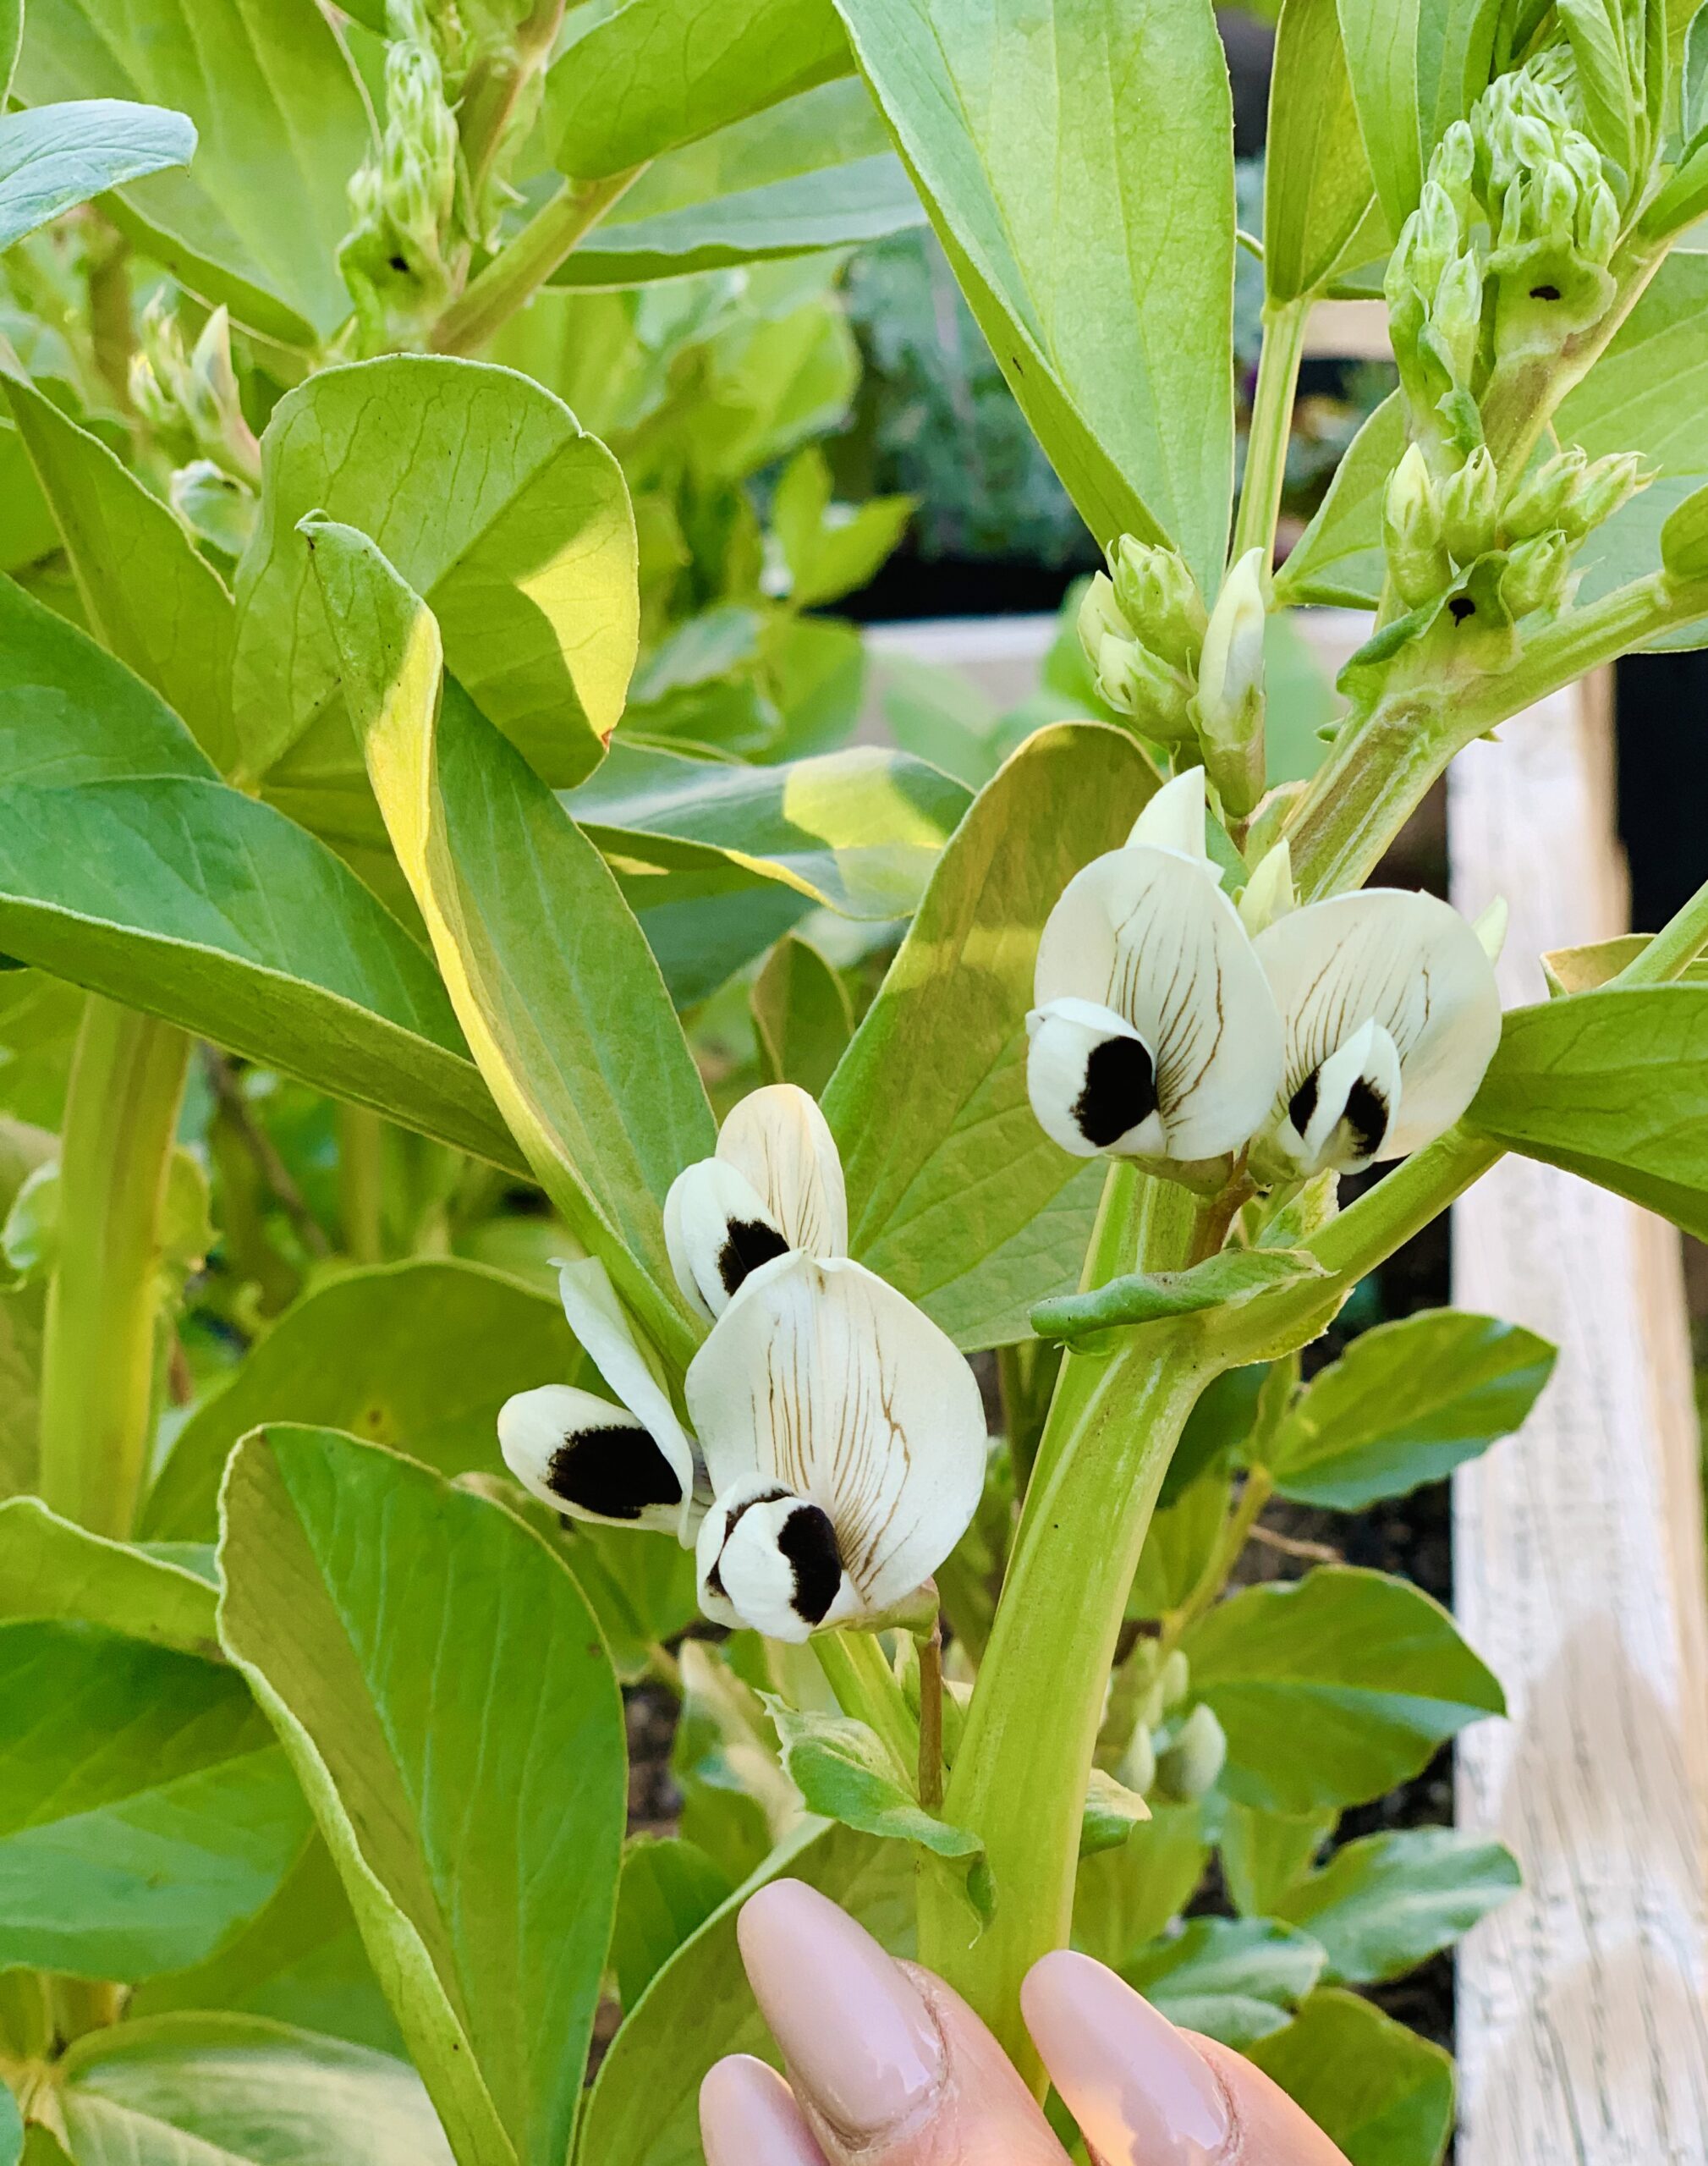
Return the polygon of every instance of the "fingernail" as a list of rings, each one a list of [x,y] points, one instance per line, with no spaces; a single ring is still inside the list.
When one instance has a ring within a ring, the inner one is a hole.
[[[895,2130],[940,2088],[946,2073],[941,2036],[914,1985],[871,1937],[830,1901],[801,1883],[785,1880],[771,1883],[747,1903],[738,1922],[739,1943],[748,1977],[797,2085],[843,2131],[865,2137]]]
[[[704,2079],[700,2093],[700,2121],[706,2166],[823,2166],[823,2158],[784,2080],[773,2070],[750,2056],[736,2056],[717,2063]]]
[[[1022,1985],[1022,2008],[1027,2026],[1059,2093],[1091,2147],[1108,2166],[1210,2166],[1224,2158],[1233,2128],[1226,2097],[1213,2072],[1182,2033],[1114,1974],[1083,1955],[1062,1950],[1040,1960]]]

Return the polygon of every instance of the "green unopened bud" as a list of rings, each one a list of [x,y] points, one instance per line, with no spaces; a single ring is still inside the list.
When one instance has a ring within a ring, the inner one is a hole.
[[[1577,239],[1578,184],[1568,166],[1551,156],[1541,167],[1536,177],[1534,197],[1535,233],[1557,244],[1570,245]]]
[[[1588,465],[1587,456],[1580,448],[1574,446],[1547,460],[1523,482],[1507,508],[1502,522],[1510,540],[1524,540],[1550,529],[1567,524],[1566,513]]]
[[[1157,1763],[1152,1735],[1149,1729],[1141,1722],[1136,1729],[1117,1771],[1118,1779],[1129,1789],[1141,1796],[1149,1792],[1156,1780]]]
[[[1384,530],[1389,567],[1397,589],[1409,608],[1418,607],[1442,591],[1451,580],[1451,568],[1443,542],[1440,511],[1426,460],[1420,446],[1412,443],[1390,476],[1384,500]]]
[[[1460,225],[1453,199],[1446,189],[1432,179],[1425,182],[1415,216],[1418,221],[1413,243],[1413,276],[1420,291],[1427,294],[1434,291],[1445,268],[1459,250],[1461,238]]]
[[[1225,811],[1236,820],[1246,817],[1261,797],[1264,780],[1264,643],[1266,609],[1263,585],[1264,551],[1255,547],[1241,557],[1228,573],[1209,618],[1200,667],[1194,710],[1206,769],[1220,794]]]
[[[1536,611],[1557,607],[1565,596],[1571,567],[1572,547],[1564,533],[1557,531],[1520,542],[1512,550],[1500,581],[1500,599],[1514,620]]]
[[[1163,1662],[1158,1681],[1162,1710],[1167,1712],[1181,1704],[1189,1690],[1190,1677],[1189,1659],[1183,1649],[1174,1648]]]
[[[1463,118],[1452,124],[1435,151],[1430,175],[1452,202],[1460,233],[1467,232],[1474,220],[1473,191],[1475,164],[1475,142],[1473,129]]]
[[[1094,669],[1097,667],[1102,640],[1110,636],[1125,639],[1130,637],[1130,629],[1118,602],[1112,583],[1107,574],[1099,571],[1090,579],[1078,613],[1077,629],[1085,651]]]
[[[1603,180],[1600,180],[1582,195],[1575,234],[1582,251],[1597,264],[1605,265],[1611,260],[1618,239],[1620,217],[1617,202],[1612,188]]]
[[[1586,469],[1559,522],[1574,543],[1624,506],[1654,476],[1645,474],[1643,455],[1635,452],[1604,456]]]
[[[1429,314],[1429,328],[1441,360],[1454,385],[1469,384],[1480,337],[1482,306],[1482,275],[1475,255],[1468,250],[1448,264],[1441,277]]]
[[[1463,568],[1494,546],[1499,483],[1495,463],[1486,447],[1479,446],[1446,483],[1440,496],[1442,536],[1452,558]]]
[[[1298,906],[1292,876],[1289,844],[1284,835],[1258,862],[1238,903],[1238,915],[1248,933],[1255,937]]]
[[[1135,640],[1113,633],[1104,635],[1092,659],[1096,687],[1101,697],[1118,712],[1131,717],[1136,728],[1162,745],[1191,741],[1192,681]]]
[[[1144,543],[1133,536],[1123,536],[1115,547],[1112,563],[1114,595],[1134,636],[1165,661],[1184,670],[1196,668],[1208,618],[1195,579],[1178,552]]]
[[[1158,1757],[1156,1764],[1156,1785],[1165,1796],[1181,1802],[1190,1802],[1204,1796],[1214,1787],[1227,1761],[1227,1740],[1220,1721],[1208,1705],[1201,1702],[1189,1715],[1175,1737]]]

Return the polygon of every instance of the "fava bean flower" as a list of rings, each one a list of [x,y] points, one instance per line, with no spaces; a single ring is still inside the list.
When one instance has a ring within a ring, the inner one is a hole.
[[[692,1306],[708,1320],[721,1315],[750,1272],[794,1249],[826,1259],[847,1252],[847,1215],[843,1179],[836,1144],[816,1102],[805,1091],[785,1083],[754,1091],[737,1104],[722,1124],[714,1157],[692,1163],[673,1183],[663,1210],[667,1245],[678,1284]]]
[[[1270,1111],[1282,1073],[1282,1026],[1274,999],[1249,938],[1205,851],[1203,771],[1193,768],[1161,789],[1140,816],[1125,846],[1095,860],[1070,881],[1046,924],[1036,962],[1027,1077],[1032,1107],[1046,1134],[1074,1155],[1200,1163],[1242,1148]]]
[[[1474,1097],[1500,1038],[1501,1007],[1492,966],[1475,928],[1447,903],[1425,893],[1370,888],[1319,902],[1282,915],[1256,937],[1255,949],[1285,1021],[1284,1070],[1258,1157],[1287,1175],[1310,1175],[1331,1167],[1347,1171],[1406,1155],[1431,1141],[1458,1119]]]

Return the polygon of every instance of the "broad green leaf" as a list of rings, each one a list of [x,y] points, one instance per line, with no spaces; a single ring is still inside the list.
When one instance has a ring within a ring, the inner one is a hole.
[[[234,613],[230,595],[173,514],[147,491],[99,439],[80,427],[32,385],[8,371],[0,383],[42,490],[53,511],[91,626],[106,647],[157,690],[184,723],[216,767],[227,772],[235,762],[229,699]]]
[[[23,0],[0,0],[0,109],[3,107],[9,91],[23,34]]]
[[[1198,1888],[1210,1855],[1201,1806],[1159,1803],[1120,1848],[1081,1857],[1077,1876],[1073,1944],[1116,1968],[1161,1932],[1185,1907]]]
[[[159,698],[96,645],[10,582],[0,581],[0,948],[14,957],[168,1020],[338,1096],[351,1098],[502,1164],[523,1165],[464,1047],[450,1003],[427,956],[332,853],[277,813],[218,782],[206,756]]]
[[[1272,300],[1286,301],[1319,292],[1340,269],[1380,252],[1381,238],[1369,234],[1376,190],[1352,95],[1335,0],[1286,0],[1279,18],[1271,89],[1264,189],[1264,273],[1266,292]]]
[[[200,1406],[180,1432],[144,1504],[139,1531],[152,1539],[210,1541],[217,1532],[218,1485],[227,1459],[239,1438],[266,1419],[318,1424],[398,1447],[448,1476],[475,1469],[499,1471],[495,1423],[499,1407],[512,1393],[547,1383],[578,1381],[581,1358],[557,1301],[479,1265],[447,1259],[419,1258],[341,1276],[311,1289],[281,1317],[224,1385]]]
[[[1305,1928],[1326,1952],[1330,1982],[1358,1984],[1398,1977],[1460,1937],[1521,1885],[1521,1869],[1506,1846],[1445,1828],[1414,1828],[1365,1838],[1340,1848],[1324,1868],[1295,1883],[1274,1905],[1275,1914]]]
[[[77,2166],[452,2166],[452,2153],[420,2080],[406,2064],[390,2056],[249,2015],[199,2014],[164,2015],[93,2031],[74,2043],[58,2068],[54,2092]]]
[[[1349,75],[1375,183],[1391,233],[1397,236],[1405,218],[1417,205],[1431,153],[1452,123],[1467,115],[1489,80],[1500,14],[1499,0],[1340,0],[1339,10]]]
[[[865,243],[922,225],[926,215],[862,82],[846,80],[824,84],[665,156],[646,171],[553,276],[556,285],[586,286],[635,283],[732,265]]]
[[[460,2161],[561,2166],[570,2140],[613,1911],[626,1802],[623,1710],[596,1624],[562,1560],[515,1517],[392,1452],[325,1430],[279,1426],[251,1434],[233,1455],[222,1496],[221,1635],[283,1739],[339,1869],[373,1964]]]
[[[849,1190],[851,1253],[921,1304],[964,1348],[1001,1344],[1028,1335],[1032,1306],[1076,1284],[1104,1170],[1069,1158],[1040,1130],[1026,1096],[1024,1024],[1041,926],[1069,877],[1095,856],[1121,845],[1156,780],[1134,739],[1102,724],[1067,724],[1041,730],[1025,743],[975,800],[941,859],[898,956],[826,1092],[825,1111],[841,1148]],[[888,1116],[898,1105],[909,1109],[905,1122]]]
[[[734,1885],[727,1873],[693,1843],[678,1838],[636,1837],[624,1850],[612,1950],[621,2004],[625,2011],[633,2010],[651,1980],[678,1949],[731,1895]]]
[[[0,1291],[0,1496],[10,1497],[36,1487],[39,1421],[39,1384],[45,1289],[33,1288]]]
[[[1461,1638],[1447,1613],[1414,1586],[1376,1572],[1349,1567],[1323,1567],[1299,1581],[1251,1587],[1218,1605],[1189,1629],[1184,1639],[1195,1694],[1211,1706],[1227,1734],[1228,1756],[1222,1787],[1238,1802],[1295,1814],[1372,1799],[1420,1771],[1438,1746],[1469,1723],[1504,1710],[1500,1685]]]
[[[1090,1773],[1081,1825],[1079,1854],[1082,1859],[1123,1847],[1137,1828],[1151,1820],[1151,1811],[1143,1796],[1126,1787],[1102,1768],[1094,1767]]]
[[[107,98],[54,103],[31,112],[0,113],[0,250],[72,208],[126,182],[189,162],[196,147],[196,129],[184,114],[150,105]]]
[[[829,0],[752,0],[745,6],[708,12],[692,0],[623,0],[614,8],[590,8],[585,30],[571,16],[569,38],[547,76],[546,129],[559,170],[585,180],[618,173],[852,70],[847,41]]]
[[[766,1712],[759,1687],[738,1675],[733,1666],[739,1643],[733,1640],[719,1651],[689,1639],[678,1650],[683,1685],[681,1712],[671,1748],[671,1770],[684,1798],[679,1828],[738,1880],[755,1872],[775,1846],[797,1835],[802,1819],[799,1794],[782,1770],[773,1727]]]
[[[335,266],[336,248],[352,223],[345,184],[371,144],[367,108],[329,23],[310,0],[130,0],[117,11],[107,0],[30,0],[15,91],[31,107],[62,98],[134,98],[177,109],[194,122],[200,140],[188,170],[124,186],[113,212],[150,256],[210,304],[225,300],[240,322],[292,344],[310,344],[331,334],[349,314],[349,301]]]
[[[793,1082],[816,1097],[822,1093],[852,1035],[852,1010],[846,989],[832,967],[809,943],[791,934],[777,943],[751,991],[750,1003],[759,1040],[761,1061],[769,1080]]]
[[[1610,982],[1648,948],[1651,935],[1629,932],[1600,942],[1545,952],[1540,959],[1551,995],[1558,996],[1598,990]],[[1678,975],[1678,981],[1694,984],[1708,983],[1708,956],[1694,958]]]
[[[1123,1976],[1172,2021],[1239,2048],[1285,2027],[1299,2004],[1310,1993],[1324,1966],[1323,1949],[1309,1935],[1272,1920],[1202,1917],[1191,1920],[1178,1932],[1141,1950],[1121,1966]]]
[[[1497,1319],[1442,1310],[1415,1315],[1360,1333],[1337,1361],[1317,1375],[1287,1414],[1263,1457],[1281,1493],[1300,1502],[1352,1511],[1439,1479],[1521,1425],[1550,1376],[1557,1350],[1534,1333]]]
[[[576,782],[594,768],[621,711],[639,636],[636,544],[627,490],[614,458],[552,393],[512,371],[445,357],[394,356],[318,372],[278,403],[262,438],[261,512],[235,579],[239,612],[233,702],[246,774],[261,776],[339,699],[343,660],[298,523],[312,511],[361,529],[429,603],[441,623],[449,668],[541,774],[556,784]]]
[[[19,1497],[0,1504],[0,1617],[8,1620],[52,1619],[85,1621],[151,1644],[218,1659],[214,1588],[180,1566],[88,1531],[58,1516],[36,1497]]]
[[[1228,1801],[1225,1807],[1218,1841],[1223,1880],[1237,1912],[1245,1917],[1283,1915],[1282,1900],[1308,1870],[1324,1841],[1333,1830],[1338,1816],[1332,1809],[1299,1816],[1274,1813]]]
[[[1606,989],[1508,1012],[1499,1048],[1467,1119],[1508,1147],[1579,1174],[1672,1220],[1701,1239],[1708,1231],[1708,984],[1674,983],[1650,988]]]
[[[1223,1251],[1185,1270],[1173,1273],[1124,1274],[1088,1293],[1059,1296],[1039,1304],[1033,1312],[1033,1327],[1041,1336],[1075,1342],[1108,1330],[1256,1302],[1266,1295],[1327,1274],[1305,1251],[1255,1249]]]
[[[614,866],[621,891],[637,916],[673,1003],[681,1010],[699,1004],[761,955],[808,915],[813,905],[794,888],[773,882],[725,860],[697,869],[625,871],[620,856]]]
[[[772,501],[771,526],[779,545],[788,576],[790,598],[798,607],[817,607],[865,586],[898,542],[914,509],[914,499],[904,495],[870,498],[857,507],[833,503],[833,481],[823,448],[815,443],[799,452],[777,481]]]
[[[604,861],[543,783],[453,681],[442,681],[437,622],[367,540],[348,528],[316,526],[314,558],[351,672],[347,683],[375,789],[478,1062],[536,1174],[576,1234],[598,1253],[650,1328],[680,1355],[687,1346],[685,1311],[664,1246],[661,1207],[675,1174],[713,1149],[714,1126],[703,1086],[656,966]]]
[[[1354,1994],[1332,1988],[1314,1993],[1288,2029],[1252,2047],[1249,2056],[1292,2096],[1345,2153],[1350,2166],[1437,2166],[1453,2129],[1455,2076],[1451,2056]]]
[[[25,2128],[16,2101],[10,2089],[0,2082],[0,2166],[17,2166],[23,2155],[25,2141]]]
[[[1324,500],[1277,575],[1277,602],[1374,607],[1381,591],[1386,569],[1381,527],[1381,504],[1387,478],[1405,451],[1408,421],[1403,399],[1397,391],[1381,403],[1364,423],[1338,465]]]
[[[656,865],[667,871],[734,866],[772,879],[844,915],[880,921],[910,914],[970,801],[966,788],[909,756],[875,746],[860,746],[774,766],[727,765],[619,741],[596,778],[568,796],[568,810],[608,856],[629,866]]]
[[[1694,490],[1670,511],[1660,531],[1660,552],[1663,566],[1675,580],[1693,582],[1708,574],[1708,486]]]
[[[618,1676],[625,1684],[640,1680],[652,1668],[656,1651],[700,1618],[694,1555],[682,1548],[673,1534],[565,1521],[557,1533],[574,1576],[598,1619]]]
[[[57,1619],[0,1624],[0,1731],[11,1741],[0,1770],[0,1967],[27,1964],[99,1979],[138,1979],[199,1960],[271,1896],[301,1847],[310,1823],[288,1764],[239,1679],[224,1666],[91,1624]]]
[[[1206,588],[1219,583],[1233,466],[1231,333],[1234,217],[1228,77],[1210,7],[1201,0],[1008,0],[993,10],[986,0],[838,0],[861,66],[879,100],[997,362],[1094,537],[1106,546],[1123,531],[1177,542]]]
[[[0,573],[21,573],[58,547],[58,529],[50,508],[43,497],[20,437],[8,420],[0,416]]]
[[[795,1710],[774,1695],[765,1697],[782,1749],[783,1769],[799,1791],[808,1811],[874,1837],[915,1844],[940,1858],[977,1861],[983,1854],[977,1837],[934,1816],[918,1804],[907,1774],[886,1744],[868,1725],[843,1715]]]
[[[401,2056],[404,2051],[400,2033],[372,1971],[336,1868],[324,1842],[316,1834],[307,1844],[270,1902],[201,1965],[151,1979],[133,1993],[126,2009],[127,2020],[176,2011],[214,2009],[266,2018]]]
[[[906,1848],[810,1821],[676,1953],[623,2026],[600,2070],[585,2117],[580,2158],[592,2166],[702,2166],[697,2109],[699,2086],[716,2059],[742,2052],[777,2064],[777,2049],[748,1987],[736,1940],[735,1923],[742,1900],[765,1880],[783,1874],[805,1881],[838,1903],[895,1954],[912,1954],[914,1869]]]

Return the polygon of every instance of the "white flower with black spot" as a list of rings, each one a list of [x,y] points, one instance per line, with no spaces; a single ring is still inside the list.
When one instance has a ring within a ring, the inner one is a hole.
[[[1163,787],[1142,812],[1125,847],[1094,860],[1070,881],[1045,926],[1035,970],[1035,1007],[1029,1017],[1028,1093],[1039,1122],[1055,1141],[1077,1156],[1188,1162],[1210,1161],[1244,1146],[1271,1108],[1282,1069],[1282,1025],[1274,999],[1246,932],[1205,848],[1204,772],[1195,768]]]
[[[1259,1156],[1274,1173],[1309,1176],[1330,1168],[1348,1172],[1407,1155],[1434,1140],[1462,1115],[1474,1097],[1500,1039],[1501,1007],[1493,968],[1476,930],[1445,901],[1419,892],[1370,889],[1325,900],[1283,915],[1258,935],[1255,945],[1286,1025],[1283,1071]]]

